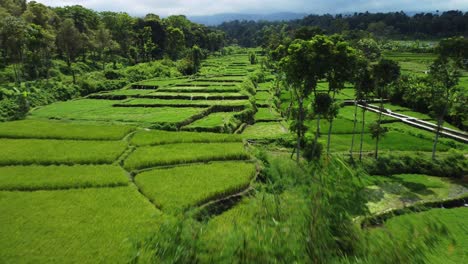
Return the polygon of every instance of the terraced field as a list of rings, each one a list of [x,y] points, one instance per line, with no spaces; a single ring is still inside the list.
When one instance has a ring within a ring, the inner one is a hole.
[[[204,61],[201,71],[197,76],[142,81],[120,90],[95,94],[80,99],[48,105],[31,111],[26,120],[0,123],[0,226],[0,262],[60,263],[71,262],[90,263],[101,262],[126,263],[132,258],[131,253],[135,241],[153,231],[165,221],[251,189],[257,175],[258,165],[254,162],[251,154],[258,142],[272,148],[277,155],[290,155],[290,149],[279,147],[275,143],[291,141],[290,124],[288,117],[288,92],[275,96],[273,76],[268,73],[255,84],[248,77],[261,66],[250,64],[246,53],[218,57],[211,57]],[[461,185],[425,175],[394,175],[391,180],[374,177],[368,187],[381,195],[370,205],[373,212],[404,205],[399,196],[391,193],[392,184],[400,183],[402,192],[418,192],[414,188],[424,184],[424,192],[415,194],[419,200],[445,198],[467,192]],[[366,120],[359,119],[354,130],[354,106],[343,106],[333,123],[331,143],[332,152],[338,154],[348,153],[353,136],[358,143],[363,126],[363,149],[367,154],[373,151],[375,144],[366,125],[377,119],[377,114],[368,111],[363,113]],[[431,150],[433,133],[420,130],[386,117],[384,121],[390,132],[382,139],[380,147],[383,152],[403,152],[418,151],[427,155]],[[444,153],[452,148],[465,151],[467,145],[442,138],[437,150]],[[212,220],[209,226],[226,217],[235,218],[235,212],[243,210],[241,205]],[[430,117],[388,104],[390,109],[430,120]],[[348,87],[336,96],[343,101],[353,98],[353,90]],[[329,122],[322,119],[320,141],[325,143]],[[315,132],[315,120],[306,124]],[[327,89],[327,83],[320,82],[320,89]],[[356,142],[353,150],[357,152],[359,147]]]
[[[257,169],[245,147],[242,136],[231,134],[254,116],[255,112],[250,94],[241,87],[247,81],[248,67],[229,67],[232,63],[242,60],[248,61],[247,55],[234,55],[230,57],[208,59],[205,63],[214,63],[216,68],[206,66],[202,72],[211,73],[189,78],[148,80],[120,90],[90,95],[86,98],[56,103],[35,109],[22,121],[0,123],[0,207],[2,211],[0,218],[0,262],[13,262],[60,263],[69,262],[92,263],[99,262],[126,263],[130,257],[132,239],[146,234],[166,218],[248,189],[255,177]],[[167,130],[188,130],[194,132],[183,132],[156,130],[147,128],[163,128]],[[231,133],[210,133],[202,131],[225,132]]]

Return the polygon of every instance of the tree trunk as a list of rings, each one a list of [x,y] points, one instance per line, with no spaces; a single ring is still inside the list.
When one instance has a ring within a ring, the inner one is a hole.
[[[350,157],[353,162],[353,151],[355,139],[355,135],[357,124],[357,114],[358,104],[356,99],[354,102],[355,107],[354,112],[354,121],[353,125],[352,138],[350,152]]]
[[[299,100],[299,119],[297,131],[297,146],[296,153],[297,163],[299,163],[300,159],[300,147],[302,136],[303,117],[303,104],[302,100]]]
[[[318,139],[320,134],[320,115],[318,115],[317,118],[317,127],[314,139],[312,152],[315,156],[316,147],[318,143]]]
[[[21,84],[21,80],[19,74],[19,69],[18,71],[17,67],[15,63],[13,63],[13,67],[15,78],[16,83],[19,87]]]
[[[440,133],[442,126],[443,122],[443,118],[439,118],[437,124],[437,128],[436,133],[433,144],[432,155],[432,160],[434,161],[436,157],[436,153],[437,145],[440,134]]]
[[[442,128],[444,121],[444,117],[448,109],[449,102],[448,104],[449,96],[449,94],[447,94],[446,98],[447,102],[444,107],[443,113],[442,114],[438,119],[436,135],[434,141],[432,153],[432,160],[435,160],[436,155],[436,151],[439,135],[440,137],[440,132],[442,129]]]
[[[364,108],[363,107],[362,114],[362,124],[361,131],[360,146],[359,157],[359,161],[362,161],[362,157],[363,143],[364,136],[365,124],[365,113],[366,109]]]
[[[382,113],[384,108],[383,107],[383,100],[384,99],[380,98],[380,103],[378,123],[377,124],[378,132],[376,137],[375,154],[375,159],[379,158],[378,157],[378,149],[380,137],[380,131],[381,125]]]
[[[332,116],[330,116],[328,122],[329,120],[329,125],[327,141],[327,153],[329,156],[330,152],[331,136],[331,134],[333,125],[334,117]],[[333,95],[332,100],[333,104],[335,102],[336,92],[337,91],[333,90]]]

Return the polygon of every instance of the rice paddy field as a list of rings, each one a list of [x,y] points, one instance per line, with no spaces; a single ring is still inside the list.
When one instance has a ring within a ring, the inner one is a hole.
[[[288,103],[288,93],[283,93],[276,99],[273,90],[275,84],[269,72],[263,81],[255,85],[256,95],[251,94],[243,88],[250,74],[259,69],[260,65],[250,65],[247,50],[230,55],[211,57],[205,60],[197,76],[148,80],[130,85],[124,89],[100,93],[74,100],[55,103],[32,110],[24,120],[0,123],[0,259],[0,263],[127,263],[135,259],[135,243],[155,232],[164,220],[189,214],[213,204],[217,206],[228,198],[255,190],[261,174],[261,166],[254,156],[257,150],[264,148],[279,156],[290,156],[291,149],[280,144],[291,142],[290,121],[284,110]],[[367,204],[373,213],[422,201],[434,201],[462,196],[468,194],[467,183],[427,175],[399,174],[386,177],[374,175],[363,180],[375,198]],[[331,152],[336,155],[347,155],[353,136],[356,141],[353,149],[357,154],[363,126],[363,149],[367,156],[373,153],[375,143],[367,125],[377,119],[378,115],[369,111],[363,112],[358,108],[358,120],[354,129],[354,106],[344,106],[340,110],[331,130]],[[386,223],[388,229],[397,232],[406,220],[415,221],[424,215],[437,217],[449,224],[456,237],[457,244],[446,243],[431,258],[432,263],[464,263],[466,259],[466,231],[466,208],[446,210],[431,210],[424,213],[397,217]],[[430,155],[434,133],[412,127],[392,118],[384,117],[384,126],[390,130],[381,140],[380,151],[387,153],[420,153]],[[228,208],[208,216],[206,232],[201,239],[209,239],[215,250],[221,234],[228,234],[239,224],[256,218],[248,209],[248,197]],[[430,55],[388,53],[384,55],[399,60],[404,71],[422,75]],[[466,144],[442,137],[438,146],[439,155],[444,155],[453,149],[466,153]],[[424,120],[433,121],[429,116],[387,103],[386,108]],[[335,97],[342,101],[352,99],[354,95],[353,87],[346,87]],[[322,119],[320,141],[325,144],[330,123]],[[306,122],[310,132],[317,130],[315,120]],[[329,87],[322,81],[318,86],[325,91]],[[292,192],[281,195],[293,196]]]

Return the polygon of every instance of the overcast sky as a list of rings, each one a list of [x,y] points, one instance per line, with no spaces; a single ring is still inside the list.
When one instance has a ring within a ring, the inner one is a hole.
[[[81,5],[88,8],[99,11],[121,11],[129,13],[133,15],[143,15],[149,13],[154,13],[158,15],[164,16],[176,14],[193,15],[209,15],[221,13],[233,13],[262,14],[278,12],[291,12],[320,14],[325,13],[336,13],[362,11],[423,11],[450,10],[455,9],[464,11],[468,10],[468,0],[184,0],[72,0],[35,0],[50,6]]]

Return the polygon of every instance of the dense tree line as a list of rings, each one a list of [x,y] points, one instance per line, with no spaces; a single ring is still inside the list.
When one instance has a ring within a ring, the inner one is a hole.
[[[432,159],[436,158],[437,143],[445,121],[448,121],[462,129],[466,128],[467,109],[466,90],[459,86],[460,72],[468,68],[468,39],[461,37],[444,38],[434,49],[437,58],[430,66],[427,75],[419,77],[401,74],[399,63],[380,57],[380,51],[374,40],[364,38],[356,42],[346,42],[343,35],[335,34],[330,36],[314,33],[313,37],[296,38],[292,41],[288,38],[278,38],[279,43],[276,47],[270,43],[266,51],[270,59],[269,64],[283,85],[284,93],[289,94],[290,106],[282,111],[291,119],[290,130],[295,133],[296,140],[295,149],[298,162],[303,148],[303,156],[308,159],[319,156],[322,148],[318,142],[321,131],[321,120],[328,120],[327,154],[330,150],[330,141],[333,122],[339,111],[340,107],[336,100],[335,96],[347,83],[353,85],[355,89],[353,135],[350,150],[352,159],[357,128],[358,104],[365,107],[369,99],[377,99],[380,109],[377,121],[367,125],[365,119],[366,107],[362,108],[360,152],[359,157],[362,158],[363,136],[366,124],[375,142],[375,158],[378,159],[379,142],[389,129],[382,125],[382,113],[386,111],[384,107],[384,100],[389,98],[392,103],[409,107],[417,111],[427,113],[438,122],[434,141]],[[320,80],[328,83],[328,91],[319,90],[317,85]],[[316,119],[316,132],[306,125],[306,121]],[[315,134],[313,140],[305,138],[307,132]],[[305,35],[312,31],[304,31]]]
[[[224,45],[224,33],[218,30],[211,29],[199,24],[192,23],[185,16],[171,16],[163,19],[156,15],[150,14],[139,18],[133,17],[126,13],[104,12],[98,12],[79,6],[71,6],[52,8],[43,5],[34,1],[27,2],[23,0],[1,0],[0,5],[0,55],[2,59],[0,65],[2,69],[11,65],[14,81],[31,80],[50,77],[49,71],[52,66],[52,60],[60,59],[66,62],[72,74],[74,73],[72,65],[74,62],[101,61],[104,68],[106,63],[121,63],[129,65],[160,59],[166,56],[174,60],[189,56],[191,47],[197,46],[205,52],[218,50]]]
[[[380,37],[400,39],[414,38],[419,39],[435,39],[456,36],[468,36],[468,12],[454,11],[448,11],[440,13],[418,13],[412,16],[401,12],[379,13],[356,13],[349,15],[310,15],[301,19],[287,22],[247,21],[232,21],[221,24],[218,28],[226,32],[227,39],[233,43],[237,43],[244,46],[253,47],[260,46],[265,43],[265,38],[270,38],[272,32],[281,32],[291,38],[301,38],[320,33],[334,34],[337,33],[343,34],[348,38],[359,38],[371,34],[376,37]]]
[[[130,83],[150,78],[175,76],[183,74],[194,74],[199,68],[201,60],[209,53],[221,49],[226,41],[224,32],[191,22],[184,16],[173,16],[162,18],[151,13],[143,17],[133,17],[126,13],[106,12],[97,12],[78,5],[52,8],[34,1],[18,0],[0,0],[0,121],[22,118],[31,107],[47,104],[59,100],[66,100],[95,92],[121,88]]]

